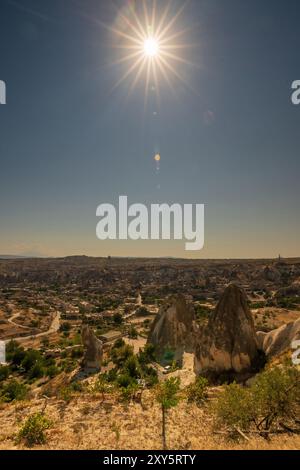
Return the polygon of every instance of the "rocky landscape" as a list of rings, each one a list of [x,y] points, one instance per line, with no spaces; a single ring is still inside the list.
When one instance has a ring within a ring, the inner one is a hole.
[[[247,297],[243,289],[234,284],[230,284],[225,290],[214,311],[210,316],[208,324],[201,328],[196,322],[196,316],[191,304],[188,304],[182,295],[170,297],[163,305],[153,324],[149,335],[148,342],[154,345],[158,355],[161,357],[164,351],[169,349],[174,351],[174,358],[181,362],[184,352],[195,354],[195,374],[200,375],[211,375],[224,377],[224,373],[230,373],[233,377],[238,378],[240,374],[247,372],[253,374],[263,367],[268,358],[276,357],[292,351],[292,344],[300,339],[300,318],[268,333],[256,332],[253,317],[249,308]]]
[[[296,365],[291,362],[298,358],[296,348],[300,339],[300,260],[238,261],[132,260],[90,259],[84,257],[58,260],[0,260],[0,338],[6,341],[7,365],[0,366],[0,416],[4,426],[0,434],[0,448],[23,448],[27,442],[18,438],[28,419],[43,420],[51,418],[45,425],[46,434],[43,445],[35,443],[36,448],[83,448],[108,449],[161,448],[159,393],[161,388],[175,381],[178,386],[178,405],[168,413],[169,446],[176,449],[245,448],[299,448],[299,384]],[[254,426],[265,411],[257,405],[252,409],[251,403],[259,402],[263,394],[256,395],[260,381],[264,384],[262,390],[268,394],[276,382],[279,395],[290,396],[291,405],[281,420],[276,416],[263,422],[265,427]],[[248,412],[227,403],[240,403],[248,402],[252,414],[247,421],[239,421]],[[240,430],[233,441],[229,435]]]

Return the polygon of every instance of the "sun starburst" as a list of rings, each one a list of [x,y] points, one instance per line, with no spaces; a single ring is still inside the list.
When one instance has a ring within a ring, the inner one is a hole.
[[[168,1],[164,9],[158,9],[158,4],[156,0],[141,0],[137,1],[129,0],[128,6],[123,10],[116,9],[117,13],[115,24],[111,26],[103,25],[114,35],[115,43],[113,47],[121,51],[120,57],[112,65],[124,65],[124,72],[113,88],[117,88],[126,81],[131,81],[129,92],[133,91],[136,85],[143,79],[145,83],[145,102],[147,98],[148,92],[151,82],[158,94],[159,86],[162,80],[174,91],[173,79],[179,80],[187,86],[189,86],[181,72],[181,65],[195,65],[185,57],[185,49],[195,45],[182,42],[182,38],[188,29],[176,29],[182,14],[189,1],[185,1],[176,12],[172,11],[172,0]]]

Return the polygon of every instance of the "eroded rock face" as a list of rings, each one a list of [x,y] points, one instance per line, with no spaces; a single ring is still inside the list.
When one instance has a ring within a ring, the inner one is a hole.
[[[86,369],[93,369],[100,370],[102,362],[103,354],[103,343],[96,337],[94,333],[89,327],[89,326],[84,324],[82,327],[82,339],[84,350],[83,367]]]
[[[183,295],[177,295],[169,298],[162,306],[153,324],[149,334],[148,343],[153,344],[155,347],[158,357],[162,358],[165,352],[169,350],[175,354],[174,360],[182,360],[184,352],[193,352],[195,347],[195,337],[197,329],[197,326],[195,322],[195,313],[192,305],[188,304]]]
[[[245,292],[240,288],[233,284],[227,287],[218,304],[207,325],[199,336],[196,349],[195,370],[196,374],[203,374],[211,372],[216,373],[220,373],[232,371],[238,373],[250,370],[258,355],[258,344],[253,319],[247,303],[247,298]]]
[[[275,357],[279,356],[285,352],[292,351],[292,343],[300,340],[300,318],[294,322],[289,323],[284,325],[279,328],[272,331],[268,333],[260,332],[257,333],[259,348],[265,353],[267,357]]]

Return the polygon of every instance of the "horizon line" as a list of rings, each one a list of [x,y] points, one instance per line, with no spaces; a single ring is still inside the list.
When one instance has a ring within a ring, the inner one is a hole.
[[[40,256],[28,255],[17,255],[4,254],[0,256],[0,260],[19,259],[28,260],[32,259],[41,260],[49,260],[73,258],[80,258],[103,259],[125,259],[148,260],[157,260],[162,259],[166,260],[195,261],[236,261],[245,260],[256,261],[271,260],[276,261],[300,259],[300,256],[278,257],[239,257],[209,258],[190,258],[170,256],[154,256],[150,257],[146,256],[116,256],[110,255],[104,256],[88,255],[82,254],[78,255],[52,256],[46,256],[38,255]]]

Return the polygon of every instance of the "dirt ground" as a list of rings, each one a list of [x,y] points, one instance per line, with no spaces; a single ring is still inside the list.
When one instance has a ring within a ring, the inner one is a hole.
[[[69,403],[60,401],[55,398],[49,399],[45,412],[52,422],[51,428],[46,432],[48,442],[43,446],[35,447],[39,449],[76,449],[137,450],[158,450],[162,448],[161,437],[161,410],[149,392],[145,392],[142,401],[142,405],[137,403],[127,405],[115,403],[112,397],[106,397],[103,403],[101,396],[80,395]],[[167,425],[168,429],[168,447],[173,450],[195,450],[230,449],[243,450],[300,449],[300,436],[282,435],[273,437],[268,441],[259,437],[253,437],[248,441],[242,438],[238,441],[231,441],[226,434],[215,434],[212,418],[207,408],[199,408],[195,405],[182,401],[177,407],[169,412]],[[0,449],[21,449],[25,447],[16,444],[16,435],[22,424],[29,414],[42,410],[45,402],[43,398],[14,405],[6,405],[0,409],[1,428],[0,433]]]

